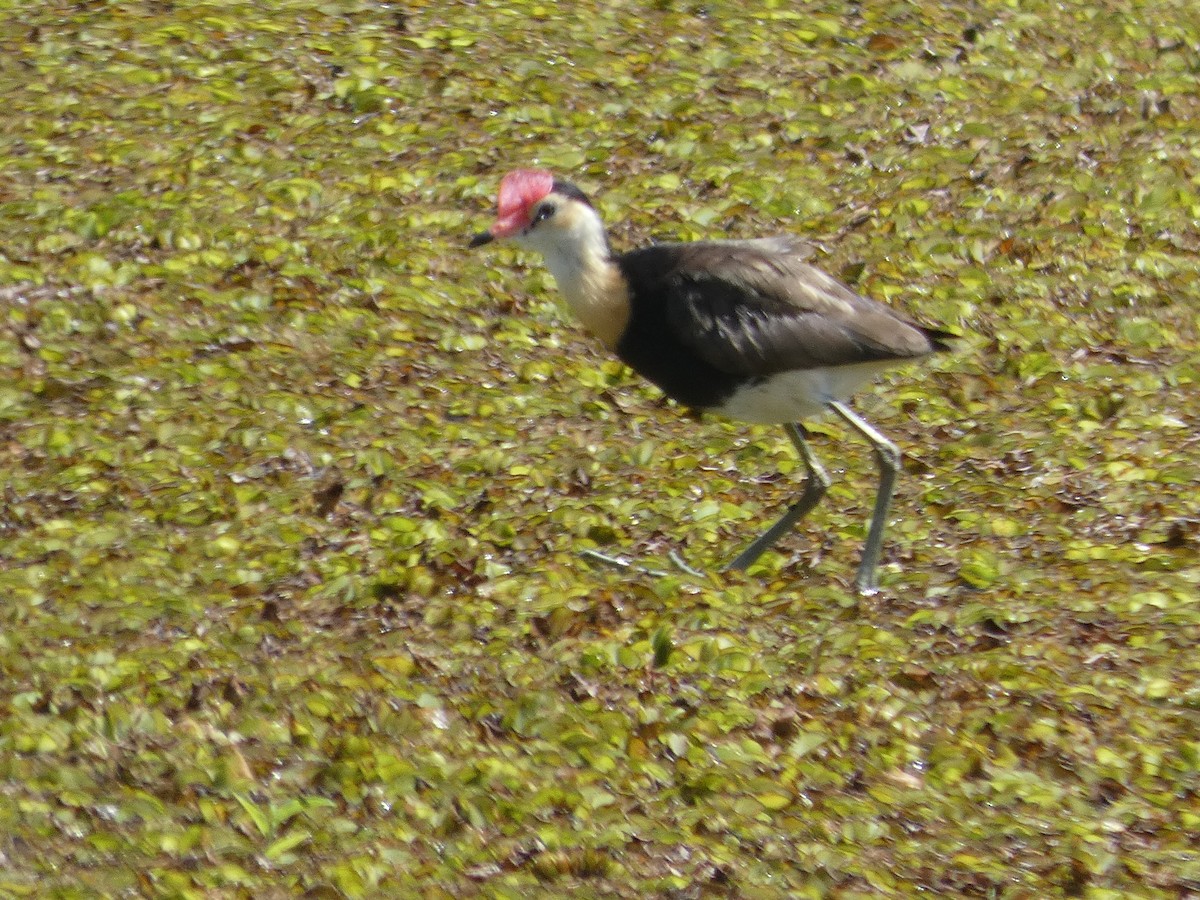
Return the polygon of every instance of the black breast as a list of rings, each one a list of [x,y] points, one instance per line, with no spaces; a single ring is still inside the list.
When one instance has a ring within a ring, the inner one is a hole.
[[[620,359],[659,388],[670,398],[686,406],[701,410],[718,406],[749,380],[746,376],[721,370],[709,363],[678,337],[669,315],[668,297],[678,286],[668,254],[650,252],[661,248],[654,247],[621,256],[617,260],[630,286],[630,319],[616,349]]]

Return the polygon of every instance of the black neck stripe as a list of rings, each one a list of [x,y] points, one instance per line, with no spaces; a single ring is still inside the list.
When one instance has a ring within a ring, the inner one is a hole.
[[[571,182],[555,179],[552,190],[557,193],[574,200],[581,202],[590,207],[594,206],[593,205],[587,195]]]

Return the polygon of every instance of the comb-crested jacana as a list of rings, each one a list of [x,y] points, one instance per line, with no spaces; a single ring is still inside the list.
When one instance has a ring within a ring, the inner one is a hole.
[[[875,592],[884,529],[901,457],[896,447],[843,401],[883,369],[945,349],[949,333],[918,325],[879,302],[861,296],[809,263],[811,247],[793,236],[658,244],[614,254],[598,213],[581,189],[542,170],[517,170],[506,175],[500,184],[497,219],[469,242],[471,248],[502,239],[541,254],[573,312],[607,348],[679,404],[748,422],[784,425],[809,474],[801,494],[780,519],[728,565],[735,570],[749,566],[819,502],[831,481],[806,441],[801,421],[830,409],[871,443],[880,469],[880,482],[855,586],[863,593]]]

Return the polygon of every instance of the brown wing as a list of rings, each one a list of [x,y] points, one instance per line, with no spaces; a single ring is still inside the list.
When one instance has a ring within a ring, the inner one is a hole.
[[[662,301],[673,332],[717,369],[742,375],[768,375],[784,371],[914,358],[943,348],[937,331],[916,325],[881,303],[860,296],[835,279],[804,261],[810,254],[808,246],[797,239],[784,237],[757,240],[665,245],[674,261],[662,285]]]

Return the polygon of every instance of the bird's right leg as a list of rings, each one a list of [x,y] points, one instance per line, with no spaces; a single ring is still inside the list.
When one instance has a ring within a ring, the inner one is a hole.
[[[872,445],[880,471],[880,482],[862,559],[855,583],[860,594],[869,595],[878,592],[877,566],[881,553],[883,533],[901,462],[901,455],[899,449],[865,420],[842,403],[834,401],[829,406],[849,424],[862,434]]]
[[[801,497],[788,508],[781,518],[732,561],[726,566],[726,570],[746,569],[819,503],[831,483],[830,477],[816,457],[805,439],[806,433],[801,424],[787,424],[785,428],[807,469],[807,476]]]

